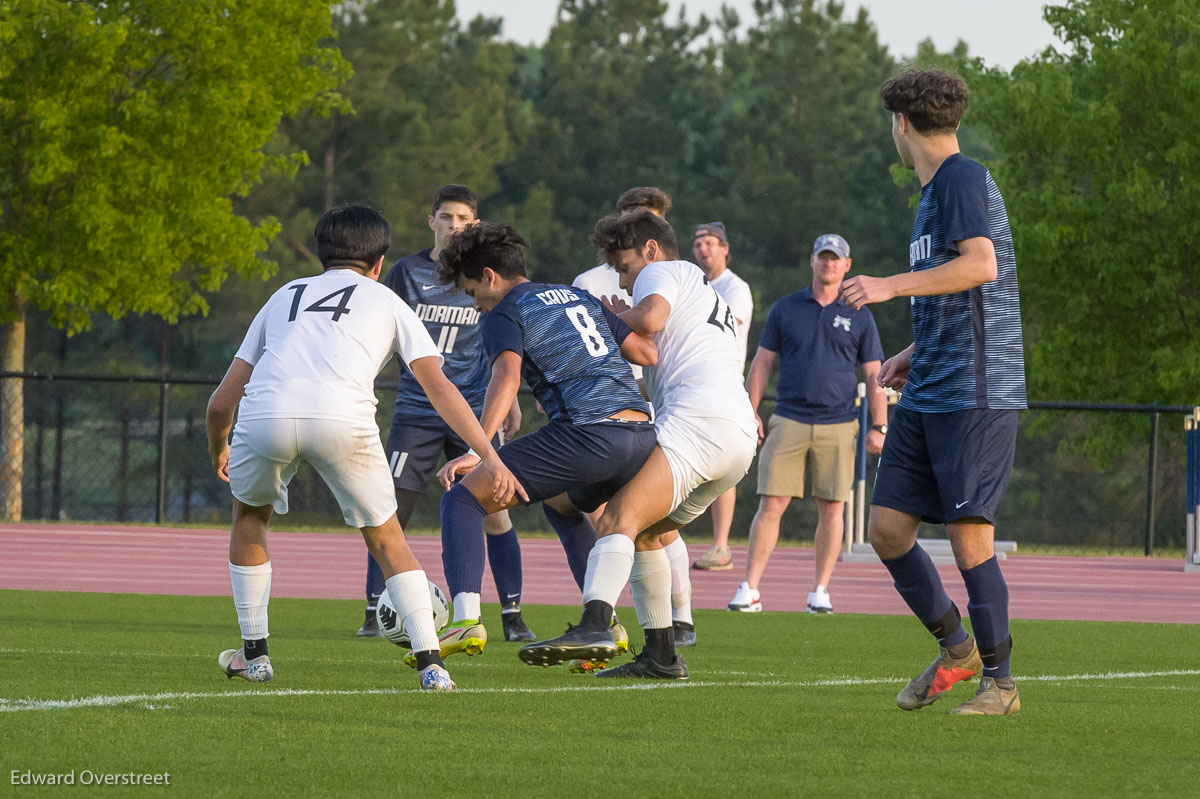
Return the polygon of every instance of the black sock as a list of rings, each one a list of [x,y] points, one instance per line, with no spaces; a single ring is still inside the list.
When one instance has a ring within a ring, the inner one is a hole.
[[[427,650],[425,651],[419,651],[415,653],[417,668],[418,671],[422,671],[432,665],[444,665],[438,650]]]
[[[644,630],[645,636],[644,654],[651,660],[664,665],[673,663],[675,659],[674,636],[672,627],[664,628],[649,628]]]
[[[248,640],[243,640],[243,650],[246,660],[252,660],[258,657],[268,655],[268,649],[267,640],[265,637],[260,639]]]
[[[613,616],[613,607],[601,600],[591,600],[585,604],[584,612],[579,625],[582,629],[593,631],[604,631],[610,627]]]

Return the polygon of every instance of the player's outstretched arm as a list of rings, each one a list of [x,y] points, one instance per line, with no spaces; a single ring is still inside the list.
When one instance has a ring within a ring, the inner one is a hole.
[[[254,368],[252,364],[235,357],[221,382],[210,398],[206,414],[206,426],[210,456],[215,473],[223,482],[228,482],[229,435],[233,425],[236,410]]]
[[[998,268],[993,244],[990,239],[980,236],[957,242],[959,257],[931,269],[903,273],[883,278],[860,275],[843,282],[840,293],[842,301],[856,310],[868,304],[883,302],[899,296],[925,296],[953,294],[971,289],[997,279]]]
[[[501,424],[507,425],[514,407],[519,407],[517,400],[520,383],[521,356],[511,350],[505,350],[499,354],[492,364],[492,372],[486,392],[480,423],[485,435],[491,440]],[[447,462],[437,473],[437,479],[447,491],[458,477],[470,473],[482,462],[480,456],[469,452]],[[507,405],[509,409],[506,413],[502,409]]]
[[[670,313],[670,304],[665,298],[657,294],[650,294],[632,308],[624,309],[624,303],[616,303],[602,300],[607,308],[618,314],[625,323],[637,333],[646,336],[652,336],[664,329]]]

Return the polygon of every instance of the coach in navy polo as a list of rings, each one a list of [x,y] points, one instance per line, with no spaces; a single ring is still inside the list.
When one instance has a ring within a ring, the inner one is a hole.
[[[758,419],[760,444],[758,488],[760,504],[751,526],[746,575],[728,609],[751,613],[763,609],[757,586],[778,538],[781,516],[793,497],[804,498],[806,471],[811,473],[812,492],[818,507],[818,524],[814,538],[816,557],[813,587],[807,598],[807,611],[822,614],[833,610],[827,589],[844,534],[843,509],[852,488],[858,425],[854,403],[860,365],[868,388],[868,401],[872,423],[866,443],[868,452],[879,454],[887,429],[886,397],[875,381],[883,356],[874,317],[865,309],[853,310],[838,298],[839,287],[852,264],[848,242],[838,234],[824,234],[815,240],[810,261],[813,273],[812,286],[780,299],[771,309],[746,384],[753,406],[760,402],[777,359],[780,366],[777,404],[764,432],[763,421]]]

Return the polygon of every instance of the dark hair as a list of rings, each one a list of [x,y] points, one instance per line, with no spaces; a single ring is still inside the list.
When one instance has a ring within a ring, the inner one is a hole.
[[[526,275],[524,257],[520,248],[529,246],[528,242],[520,236],[512,226],[487,222],[481,222],[466,228],[452,237],[439,256],[437,269],[440,283],[454,285],[460,277],[479,280],[485,267],[490,268],[500,276],[508,279]]]
[[[880,95],[886,109],[891,112],[904,114],[917,132],[924,134],[952,132],[956,130],[965,112],[968,102],[968,90],[962,77],[936,69],[924,70],[910,69],[881,86]]]
[[[478,210],[478,197],[470,188],[459,184],[447,184],[439,189],[435,195],[432,206],[431,215],[436,216],[441,205],[447,202],[458,202],[468,205],[477,216]]]
[[[327,211],[318,221],[314,231],[317,244],[317,256],[324,268],[336,266],[349,266],[369,268],[389,250],[391,243],[390,228],[385,218],[376,210],[360,205],[346,205]]]
[[[676,236],[670,224],[663,218],[649,211],[643,210],[606,216],[597,222],[590,238],[592,243],[609,255],[618,251],[633,249],[642,250],[648,241],[655,239],[666,258],[678,259],[678,250]]]
[[[627,190],[619,197],[616,206],[619,213],[638,209],[650,209],[664,216],[673,206],[670,196],[657,187],[635,187]]]

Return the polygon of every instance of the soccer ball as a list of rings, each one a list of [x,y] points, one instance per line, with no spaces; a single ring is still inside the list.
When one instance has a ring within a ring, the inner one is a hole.
[[[389,593],[385,590],[377,602],[376,614],[379,627],[386,639],[401,647],[410,648],[411,644],[409,634],[403,627],[402,620],[392,602]],[[433,612],[434,627],[439,634],[449,624],[451,610],[450,604],[442,590],[430,580],[428,584]]]

